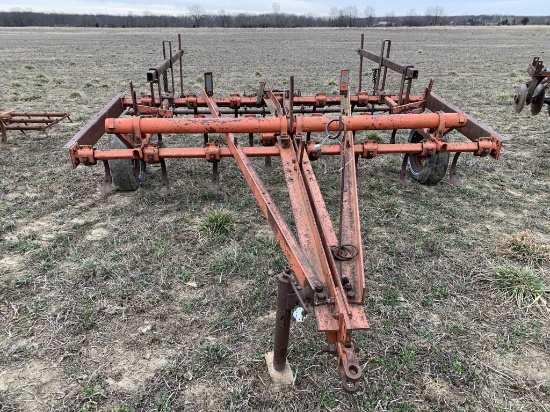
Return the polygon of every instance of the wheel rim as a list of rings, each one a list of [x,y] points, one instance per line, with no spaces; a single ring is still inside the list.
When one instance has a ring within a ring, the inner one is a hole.
[[[417,153],[418,154],[413,154],[409,155],[409,163],[410,167],[414,172],[418,172],[422,170],[425,166],[426,161],[426,157],[421,155]],[[414,131],[411,135],[409,139],[409,143],[416,143],[420,142],[423,138],[418,132]]]
[[[413,168],[415,172],[418,172],[422,170],[425,166],[426,161],[426,157],[423,156],[419,154],[413,154],[411,155],[410,156],[410,164],[411,168]]]

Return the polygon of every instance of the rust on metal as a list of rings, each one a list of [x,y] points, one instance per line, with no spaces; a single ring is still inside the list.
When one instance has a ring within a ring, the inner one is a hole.
[[[50,127],[65,119],[71,120],[68,113],[62,112],[20,112],[13,110],[0,113],[0,145],[7,145],[7,132],[11,130],[20,131],[24,133],[26,131],[39,131],[44,132]]]
[[[163,42],[164,60],[146,72],[151,94],[137,98],[132,85],[130,98],[117,94],[66,146],[74,166],[104,163],[106,184],[116,180],[115,171],[109,168],[110,160],[126,160],[130,167],[160,162],[162,170],[162,194],[169,194],[166,158],[201,158],[212,164],[212,182],[217,185],[222,158],[234,158],[283,251],[289,265],[279,277],[274,345],[275,350],[265,356],[274,380],[293,380],[287,360],[292,309],[300,305],[306,314],[310,305],[319,332],[324,333],[327,343],[326,350],[337,358],[343,389],[349,392],[356,392],[364,379],[354,334],[369,327],[364,305],[366,298],[364,256],[369,250],[362,244],[357,167],[358,159],[373,159],[383,155],[399,154],[404,156],[400,173],[401,180],[405,182],[408,162],[413,157],[418,165],[434,156],[455,153],[450,172],[451,182],[457,183],[457,160],[461,153],[498,158],[503,140],[501,136],[432,92],[433,78],[421,94],[412,94],[412,82],[420,76],[412,65],[398,63],[390,58],[391,40],[384,40],[378,54],[363,49],[365,39],[362,35],[360,48],[359,91],[351,92],[349,68],[340,72],[339,95],[330,96],[321,91],[312,95],[302,95],[291,76],[288,90],[280,90],[261,82],[254,96],[214,96],[214,76],[209,72],[204,74],[204,89],[200,97],[184,91],[181,72],[183,52],[180,36],[175,52],[170,42]],[[280,157],[295,224],[295,235],[283,217],[264,183],[251,163],[252,157],[264,157],[267,170],[272,167],[271,157]],[[334,227],[311,163],[323,156],[338,156],[341,185],[338,230]],[[204,144],[167,147],[171,142],[162,136],[166,134],[203,134]],[[366,130],[389,131],[390,137],[388,143],[372,140],[361,141],[359,132]],[[367,61],[374,62],[372,91],[362,90],[363,67]],[[102,149],[95,146],[106,133],[118,137],[121,147]],[[387,77],[393,73],[399,77],[399,90],[392,92],[386,90]],[[397,130],[409,129],[415,138],[405,142],[398,141]],[[214,133],[223,135],[225,144],[216,143],[208,137]],[[180,88],[177,92],[174,80],[179,61]],[[448,141],[446,136],[453,132],[464,141]],[[247,143],[245,148],[237,140],[242,135]]]

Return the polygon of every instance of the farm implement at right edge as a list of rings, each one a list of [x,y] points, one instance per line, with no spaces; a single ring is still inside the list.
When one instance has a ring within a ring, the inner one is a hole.
[[[514,105],[516,113],[520,113],[526,104],[530,105],[530,110],[532,115],[538,115],[546,103],[549,117],[550,115],[550,97],[546,97],[546,89],[549,85],[550,77],[550,69],[544,66],[543,62],[539,57],[535,57],[527,70],[530,77],[530,80],[522,84],[514,97]]]
[[[260,83],[255,95],[214,97],[213,73],[204,73],[204,89],[200,97],[183,91],[181,36],[178,49],[173,50],[170,42],[164,42],[164,60],[147,72],[151,95],[137,97],[132,85],[129,98],[119,94],[66,144],[73,166],[104,164],[105,176],[102,190],[106,190],[114,182],[121,190],[136,190],[144,180],[147,163],[161,165],[161,195],[170,194],[166,158],[201,158],[212,165],[214,183],[219,183],[218,163],[231,156],[235,160],[287,258],[289,266],[279,275],[275,326],[274,351],[265,355],[273,381],[291,383],[294,379],[287,360],[290,324],[293,308],[297,319],[310,311],[316,319],[318,331],[324,333],[327,341],[326,351],[336,356],[344,390],[356,392],[364,379],[357,353],[359,349],[352,332],[369,328],[365,308],[365,276],[363,254],[369,250],[363,247],[361,236],[357,164],[359,158],[372,159],[385,154],[402,154],[401,182],[407,183],[407,175],[423,184],[436,184],[446,176],[451,152],[454,156],[450,170],[451,182],[456,183],[457,160],[461,153],[498,158],[502,143],[502,137],[432,92],[433,79],[420,95],[411,94],[412,81],[418,78],[418,70],[390,59],[391,41],[383,40],[380,53],[365,51],[363,35],[360,46],[359,85],[357,93],[350,91],[349,70],[341,70],[339,94],[330,96],[322,92],[304,97],[297,90],[291,76],[288,89],[279,90]],[[291,206],[295,225],[294,231],[286,222],[251,161],[252,157],[264,157],[267,164],[275,156],[280,157]],[[339,156],[340,192],[340,211],[338,225],[333,225],[311,164],[321,156]],[[366,130],[386,130],[389,134],[388,143],[371,140],[358,142],[357,132]],[[374,63],[371,91],[362,90],[363,66],[366,60]],[[170,134],[184,135],[195,146],[170,147]],[[399,90],[392,92],[385,90],[389,73],[398,74]],[[399,129],[410,130],[407,142],[397,142]],[[96,147],[97,142],[108,134],[110,147],[106,149]],[[174,73],[179,65],[180,91],[175,88]],[[457,136],[467,141],[450,141],[452,131]]]

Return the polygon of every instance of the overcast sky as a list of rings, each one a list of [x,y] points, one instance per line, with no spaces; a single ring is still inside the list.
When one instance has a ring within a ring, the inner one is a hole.
[[[408,15],[413,8],[418,15],[423,15],[429,6],[442,6],[446,15],[478,15],[482,14],[519,15],[550,15],[550,0],[443,0],[420,0],[413,2],[409,0],[394,0],[390,2],[331,0],[300,0],[296,1],[278,0],[280,7],[280,12],[299,14],[328,15],[331,7],[343,8],[349,6],[356,6],[360,16],[363,16],[364,9],[368,5],[374,7],[376,16],[383,16],[392,11],[397,15]],[[240,12],[267,13],[272,11],[272,1],[245,0],[171,0],[167,1],[135,0],[60,0],[52,1],[48,0],[18,1],[12,0],[8,2],[0,2],[0,11],[8,11],[16,8],[44,12],[89,13],[100,13],[126,15],[130,13],[139,14],[146,12],[157,14],[179,15],[187,13],[190,6],[199,3],[208,13],[216,13],[221,9],[230,12]]]

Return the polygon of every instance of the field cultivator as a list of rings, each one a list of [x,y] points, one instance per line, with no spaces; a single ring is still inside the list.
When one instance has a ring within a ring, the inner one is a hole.
[[[543,61],[538,58],[540,57],[535,57],[532,63],[528,65],[528,69],[527,70],[530,77],[530,80],[522,84],[514,97],[514,105],[516,113],[520,113],[526,104],[530,105],[530,110],[532,115],[538,115],[546,102],[547,105],[548,114],[550,117],[550,96],[546,97],[546,89],[548,88],[550,79],[550,68],[544,66]]]
[[[0,112],[0,147],[7,145],[7,131],[14,130],[18,130],[24,133],[26,131],[41,131],[45,133],[46,129],[56,124],[65,119],[71,120],[68,113],[56,112],[18,112],[14,110],[10,110],[12,111]]]
[[[165,158],[202,158],[213,165],[213,182],[218,182],[218,162],[227,157],[234,158],[284,252],[290,265],[279,275],[274,351],[266,355],[269,371],[275,382],[291,382],[293,378],[286,358],[292,309],[303,313],[313,312],[319,332],[324,333],[328,344],[325,350],[337,357],[343,388],[349,392],[357,391],[363,376],[352,332],[369,328],[365,310],[365,281],[356,166],[359,158],[371,159],[384,154],[403,154],[401,181],[406,182],[407,171],[412,178],[424,184],[435,184],[445,177],[451,153],[455,153],[451,171],[452,181],[456,181],[456,163],[460,153],[469,152],[476,156],[498,158],[503,138],[432,92],[433,79],[420,95],[411,95],[411,82],[419,76],[413,66],[400,64],[390,59],[391,41],[384,40],[380,53],[373,53],[363,49],[364,37],[359,48],[359,92],[350,91],[349,70],[342,70],[338,95],[329,96],[321,92],[307,97],[296,92],[292,76],[287,90],[274,90],[261,81],[255,96],[214,97],[213,73],[205,73],[203,95],[183,94],[182,69],[183,50],[180,36],[178,49],[173,52],[170,44],[164,44],[164,60],[147,72],[151,95],[138,98],[130,83],[130,97],[118,94],[72,139],[66,144],[73,166],[103,164],[105,172],[104,190],[113,182],[122,190],[136,190],[143,180],[147,164],[156,163],[161,165],[162,194],[170,193]],[[267,163],[274,156],[280,157],[294,217],[296,237],[287,224],[251,162],[251,157],[264,157]],[[333,226],[311,163],[327,155],[339,156],[341,178],[340,215],[337,229]],[[166,134],[192,135],[200,134],[205,138],[195,147],[167,147]],[[388,130],[389,143],[372,140],[356,142],[356,132],[365,130]],[[366,60],[374,62],[371,91],[362,90],[363,66]],[[398,74],[399,90],[391,93],[385,89],[389,73]],[[411,130],[407,142],[397,143],[396,132],[401,129]],[[461,142],[447,141],[447,135],[454,130],[467,139]],[[109,135],[110,148],[98,149],[95,145],[104,135]],[[180,90],[176,92],[174,77],[179,65]],[[224,146],[212,137],[213,133],[223,135]]]

